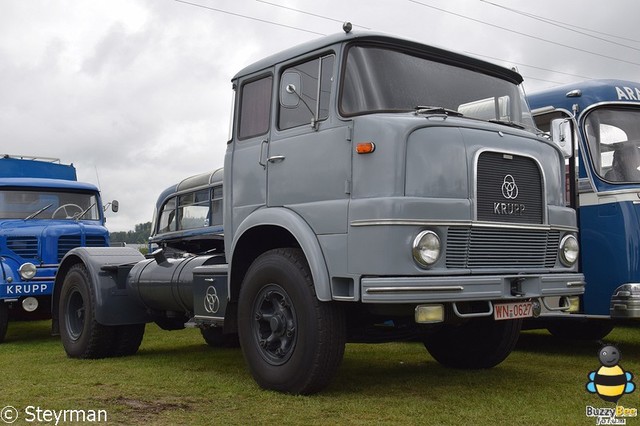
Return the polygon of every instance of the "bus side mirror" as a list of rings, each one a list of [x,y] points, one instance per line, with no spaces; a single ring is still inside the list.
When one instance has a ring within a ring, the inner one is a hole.
[[[571,126],[571,121],[567,119],[555,119],[551,121],[551,136],[552,140],[561,150],[565,158],[570,158],[573,154],[573,134]]]
[[[119,209],[119,202],[117,200],[113,200],[111,203],[111,208],[112,212],[117,213]]]

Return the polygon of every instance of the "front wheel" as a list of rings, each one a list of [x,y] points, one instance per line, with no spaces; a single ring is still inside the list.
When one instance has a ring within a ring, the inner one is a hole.
[[[522,319],[496,321],[486,318],[469,321],[459,326],[445,325],[435,333],[425,337],[424,344],[426,348],[436,361],[448,367],[467,369],[481,369],[494,367],[504,360],[514,348],[518,339],[522,323]]]
[[[342,308],[333,303],[320,302],[317,298],[308,265],[301,249],[273,249],[258,257],[249,268],[242,285],[239,298],[239,337],[244,357],[255,380],[263,388],[296,394],[311,394],[319,391],[327,385],[337,370],[344,353],[346,338],[345,318]]]
[[[564,319],[548,325],[548,330],[553,336],[569,340],[600,340],[607,336],[613,329],[615,325],[612,320],[589,319],[585,320],[575,319]]]
[[[102,358],[112,355],[113,345],[115,340],[114,327],[110,327],[99,324],[95,318],[95,295],[92,288],[89,274],[84,264],[76,264],[71,267],[63,281],[59,303],[59,325],[61,340],[68,356],[72,358]]]
[[[0,343],[2,343],[6,336],[8,325],[8,304],[3,301],[0,301]]]

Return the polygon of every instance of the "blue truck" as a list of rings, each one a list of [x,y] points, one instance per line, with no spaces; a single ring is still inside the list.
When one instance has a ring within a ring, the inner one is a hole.
[[[70,249],[81,246],[104,247],[109,246],[109,234],[105,226],[105,220],[98,188],[91,184],[78,182],[75,167],[71,164],[62,164],[59,159],[38,157],[2,155],[0,159],[0,262],[2,274],[0,278],[0,342],[5,339],[9,319],[39,319],[51,317],[51,299],[54,278],[60,261]],[[117,201],[111,207],[117,211]]]
[[[589,284],[583,296],[580,311],[559,319],[552,315],[542,317],[548,318],[547,327],[552,334],[564,337],[586,339],[600,339],[607,335],[617,322],[640,318],[640,83],[620,80],[588,80],[530,94],[528,100],[538,127],[551,134],[558,143],[564,146],[566,159],[567,200],[569,205],[577,210],[580,230],[580,268]]]

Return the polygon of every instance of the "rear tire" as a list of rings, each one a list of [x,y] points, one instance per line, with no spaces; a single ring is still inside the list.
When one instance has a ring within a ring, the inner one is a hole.
[[[425,337],[424,344],[426,348],[436,361],[448,367],[464,369],[482,369],[494,367],[503,361],[509,355],[516,345],[523,320],[505,320],[497,321],[483,318],[469,321],[459,326],[446,325],[436,332]]]
[[[137,324],[117,326],[115,328],[115,334],[112,356],[118,357],[134,355],[138,350],[143,339],[146,324]]]
[[[0,301],[0,343],[4,342],[7,332],[9,319],[8,318],[9,309],[8,308],[8,304],[3,301]]]
[[[223,327],[206,327],[200,329],[201,334],[205,341],[210,347],[217,348],[236,348],[240,346],[238,335],[234,333],[227,334],[223,333]]]
[[[72,358],[103,358],[112,355],[115,340],[114,327],[105,326],[98,323],[95,318],[95,295],[91,283],[91,279],[86,268],[83,264],[75,264],[69,270],[64,279],[61,290],[59,304],[59,325],[61,340],[67,355]]]
[[[268,251],[256,259],[247,271],[240,291],[238,312],[239,336],[244,357],[255,380],[262,388],[297,394],[311,394],[322,390],[329,382],[337,370],[344,353],[346,338],[345,316],[342,308],[334,303],[321,302],[317,299],[310,271],[303,253],[298,249],[287,248]]]

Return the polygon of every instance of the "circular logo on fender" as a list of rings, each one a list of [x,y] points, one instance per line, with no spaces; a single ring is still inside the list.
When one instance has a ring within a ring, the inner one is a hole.
[[[217,313],[220,307],[220,301],[216,290],[214,286],[209,286],[205,292],[204,303],[204,307],[205,311],[212,314]]]

